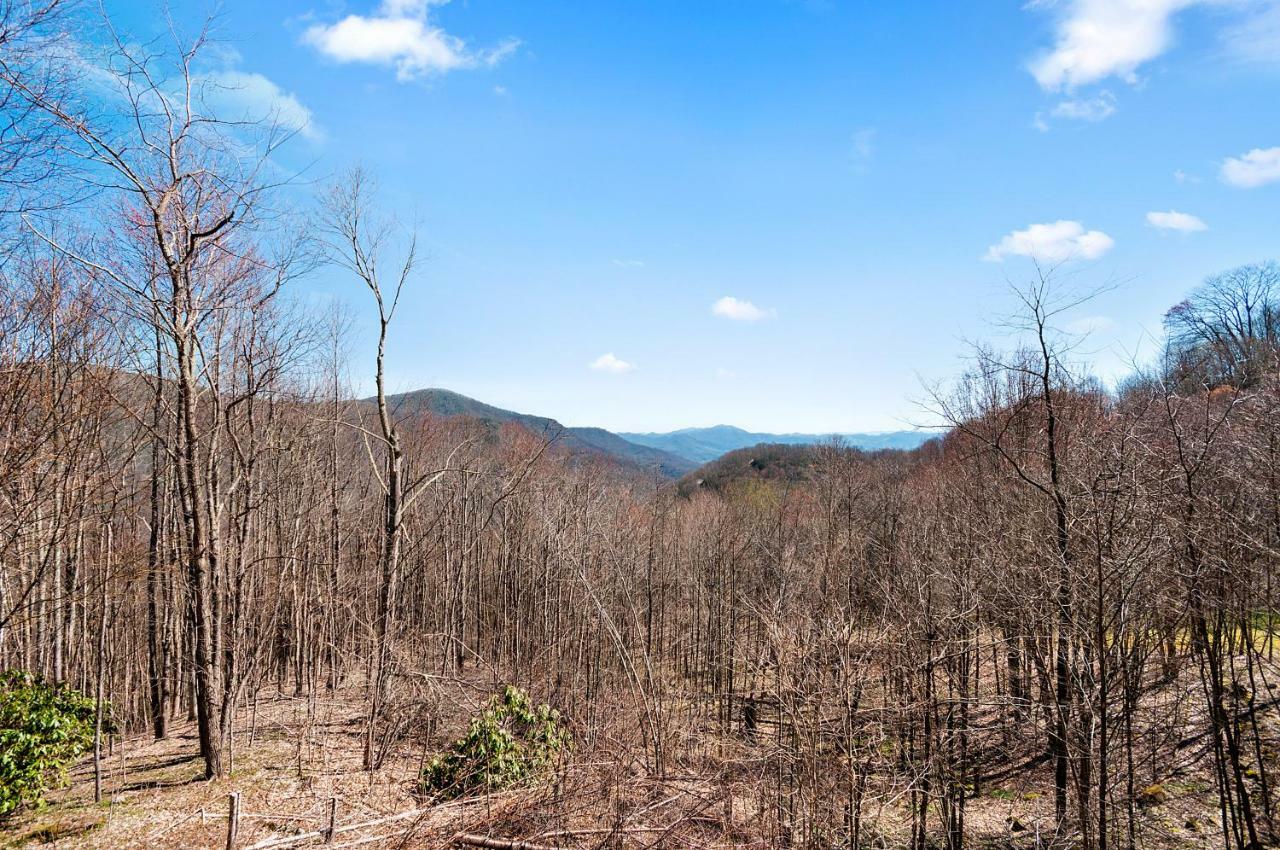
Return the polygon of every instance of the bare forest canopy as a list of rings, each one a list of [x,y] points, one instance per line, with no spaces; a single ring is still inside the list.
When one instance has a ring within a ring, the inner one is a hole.
[[[446,747],[470,722],[453,695],[463,685],[506,696],[490,709],[526,712],[555,771],[486,802],[492,841],[539,837],[546,846],[1047,846],[1274,846],[1280,837],[1276,637],[1280,543],[1280,266],[1265,262],[1216,275],[1168,311],[1165,353],[1112,392],[1075,367],[1057,319],[1077,301],[1046,276],[1020,287],[1023,344],[1011,351],[977,348],[970,368],[932,397],[949,433],[911,452],[865,452],[836,443],[751,449],[699,474],[716,486],[678,487],[647,468],[668,456],[639,446],[629,462],[564,449],[622,438],[491,414],[448,416],[387,395],[384,363],[403,288],[417,285],[415,240],[380,213],[370,176],[354,169],[315,194],[304,217],[288,212],[273,154],[290,134],[270,124],[224,120],[209,110],[193,72],[203,40],[143,46],[49,0],[43,5],[0,1],[0,107],[12,132],[0,133],[0,196],[6,221],[0,293],[0,665],[70,684],[112,713],[97,725],[97,794],[104,794],[104,749],[113,741],[176,740],[213,782],[240,788],[233,765],[252,757],[259,705],[290,699],[312,720],[289,739],[299,776],[320,777],[315,706],[349,706],[340,734],[372,788],[379,774],[429,808],[444,803],[387,765],[449,765]],[[301,315],[289,296],[320,265],[338,270],[376,315],[371,362],[347,362],[341,323]],[[67,84],[84,72],[48,44],[66,30],[103,42],[102,93]],[[376,396],[357,402],[342,378],[352,369],[375,380]]]

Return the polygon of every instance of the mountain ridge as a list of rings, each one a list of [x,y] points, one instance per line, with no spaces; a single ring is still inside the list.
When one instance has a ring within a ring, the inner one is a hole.
[[[566,426],[551,417],[511,411],[444,388],[426,388],[388,395],[389,406],[396,417],[427,413],[444,417],[463,416],[496,425],[516,423],[541,436],[558,435],[558,443],[572,453],[606,456],[633,468],[657,471],[671,479],[680,479],[702,466],[735,451],[760,445],[805,446],[839,438],[850,446],[868,451],[885,449],[912,450],[936,435],[919,431],[886,431],[880,432],[809,434],[794,432],[778,434],[751,431],[730,425],[680,429],[669,432],[613,432],[600,427]]]
[[[779,433],[753,432],[735,426],[722,424],[703,428],[686,428],[668,432],[618,432],[618,436],[630,442],[660,450],[695,461],[700,464],[709,462],[730,452],[760,444],[787,445],[811,445],[839,438],[848,445],[867,451],[890,449],[909,451],[938,436],[927,431],[911,430],[864,432],[834,432],[809,434],[798,432]]]
[[[553,418],[513,411],[491,405],[450,390],[437,387],[388,395],[388,405],[395,416],[410,416],[425,412],[444,417],[463,416],[494,424],[516,423],[541,436],[558,436],[558,443],[571,452],[608,456],[627,465],[642,469],[656,469],[669,478],[678,478],[696,468],[697,462],[661,449],[634,443],[602,428],[565,426]]]

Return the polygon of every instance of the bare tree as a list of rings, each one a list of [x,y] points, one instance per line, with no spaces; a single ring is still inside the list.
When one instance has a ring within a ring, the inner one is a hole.
[[[382,489],[384,500],[380,557],[381,571],[375,619],[375,647],[369,666],[369,704],[365,741],[364,764],[367,771],[376,768],[376,734],[387,689],[403,525],[406,497],[404,448],[387,399],[385,361],[388,332],[405,286],[413,271],[416,257],[416,236],[410,236],[403,260],[391,269],[389,279],[383,279],[381,263],[395,233],[391,223],[374,219],[373,188],[367,175],[357,167],[331,188],[324,200],[325,225],[329,235],[330,259],[356,276],[371,293],[378,312],[378,332],[375,364],[376,409],[379,432],[375,435],[362,428],[372,467]],[[367,439],[372,435],[381,447],[382,458],[376,458]],[[417,489],[428,482],[420,481],[411,486]]]
[[[1269,262],[1242,266],[1211,276],[1186,299],[1167,311],[1164,320],[1170,343],[1170,367],[1173,380],[1211,386],[1224,383],[1243,388],[1255,386],[1275,365],[1275,360],[1280,351],[1280,264]]]
[[[226,492],[217,475],[222,415],[227,400],[221,395],[217,334],[229,311],[250,310],[271,300],[293,270],[294,248],[273,257],[254,236],[265,196],[275,184],[262,178],[270,156],[292,133],[285,128],[225,121],[209,110],[195,63],[207,43],[207,31],[188,42],[178,41],[171,52],[154,53],[115,37],[109,72],[124,108],[107,118],[71,111],[67,105],[27,86],[21,89],[30,101],[53,117],[75,142],[71,152],[98,175],[95,179],[114,190],[123,217],[109,240],[80,247],[34,225],[42,239],[110,283],[125,318],[155,324],[169,351],[174,388],[173,431],[154,435],[166,439],[177,470],[185,534],[188,590],[193,601],[196,709],[207,776],[224,773],[218,720],[221,678],[215,643],[223,542],[219,531]]]
[[[49,103],[66,104],[74,87],[69,84],[74,75],[65,45],[73,38],[67,32],[75,4],[69,0],[3,0],[0,4],[0,194],[0,214],[10,215],[55,209],[68,200],[68,194],[75,194],[70,181],[64,179],[70,163],[59,154],[66,130],[43,106]]]

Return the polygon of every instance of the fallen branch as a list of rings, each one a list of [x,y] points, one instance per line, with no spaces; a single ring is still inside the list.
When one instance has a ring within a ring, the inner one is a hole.
[[[253,845],[243,850],[277,850],[310,841],[327,838],[328,829],[311,831],[281,838],[268,838]],[[341,834],[419,816],[427,812],[427,807],[408,811],[360,823],[344,825],[333,830],[334,835]]]
[[[489,850],[560,850],[552,846],[533,843],[528,841],[491,838],[492,837],[462,833],[458,833],[451,839],[452,843],[474,847],[485,848]]]
[[[492,800],[504,794],[493,794],[452,801],[445,803],[411,810],[367,821],[336,827],[304,832],[288,836],[266,838],[242,850],[279,850],[318,840],[331,840],[332,836],[422,816],[428,813],[468,806]],[[520,845],[525,850],[539,850],[539,846],[534,844]],[[356,842],[350,842],[339,846],[354,846],[358,843],[366,843],[363,838]],[[330,820],[335,817],[331,808]],[[500,847],[508,847],[512,845],[504,844]]]
[[[340,850],[343,848],[348,848],[386,841],[394,837],[390,834],[383,834],[385,835],[368,836],[348,842],[332,845],[333,850]]]

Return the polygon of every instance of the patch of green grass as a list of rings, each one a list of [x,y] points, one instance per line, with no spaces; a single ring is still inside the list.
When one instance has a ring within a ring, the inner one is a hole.
[[[66,840],[87,834],[101,828],[105,825],[105,819],[98,819],[86,822],[70,822],[56,821],[39,825],[35,827],[16,838],[6,846],[15,847],[23,847],[39,845],[51,845]]]
[[[1163,788],[1173,795],[1201,794],[1212,790],[1212,786],[1208,782],[1191,780],[1192,781],[1174,781],[1163,783]]]

